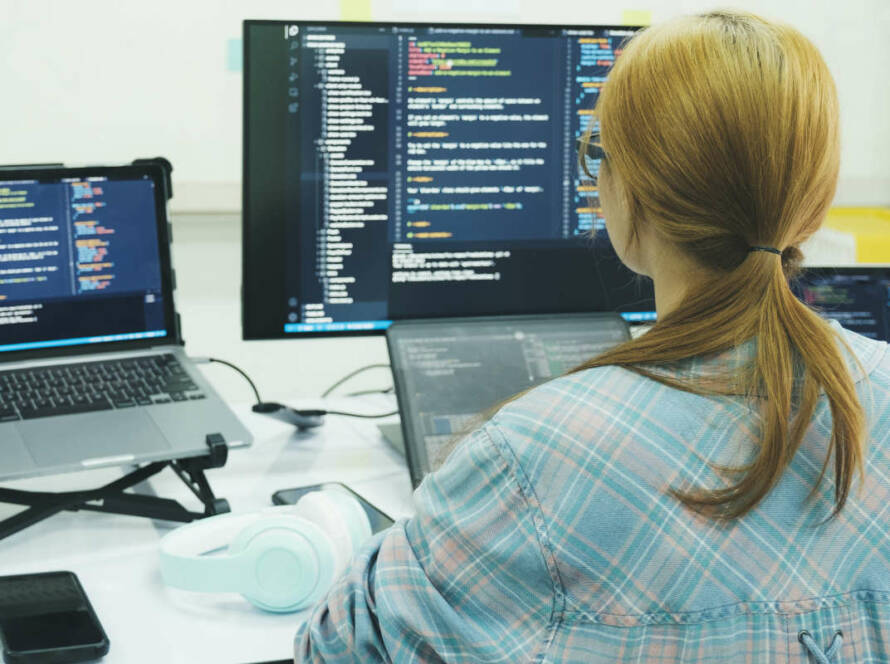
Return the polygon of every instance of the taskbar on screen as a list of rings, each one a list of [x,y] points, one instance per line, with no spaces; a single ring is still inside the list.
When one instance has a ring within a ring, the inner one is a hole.
[[[285,323],[284,332],[290,334],[313,333],[360,332],[386,330],[391,324],[392,320],[378,320],[372,321],[325,322],[319,323]],[[628,323],[655,322],[657,313],[653,311],[644,311],[642,312],[621,312],[620,314]]]
[[[27,350],[90,344],[137,340],[167,336],[167,330],[154,330],[143,332],[106,335],[65,339],[10,344],[0,345],[0,352]]]

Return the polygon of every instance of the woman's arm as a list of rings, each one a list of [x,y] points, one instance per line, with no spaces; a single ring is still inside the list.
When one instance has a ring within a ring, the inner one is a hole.
[[[533,510],[520,489],[509,460],[499,451],[484,428],[461,443],[438,471],[428,476],[414,494],[418,514],[371,538],[296,635],[296,662],[375,662],[402,661],[529,662],[543,644],[553,607],[554,589],[536,533]]]

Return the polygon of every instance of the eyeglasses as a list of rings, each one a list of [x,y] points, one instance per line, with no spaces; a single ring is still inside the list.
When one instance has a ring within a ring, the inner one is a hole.
[[[576,148],[578,152],[579,162],[583,171],[587,177],[594,181],[596,181],[600,166],[606,158],[606,154],[601,145],[601,138],[599,132],[593,132],[588,137],[586,142],[583,137],[576,140]]]

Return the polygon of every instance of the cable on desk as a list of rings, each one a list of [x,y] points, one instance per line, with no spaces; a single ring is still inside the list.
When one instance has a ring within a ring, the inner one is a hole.
[[[348,374],[334,383],[322,393],[321,398],[325,398],[338,387],[357,375],[368,370],[378,368],[390,368],[389,364],[378,363],[376,364],[366,365]]]
[[[232,363],[221,359],[210,357],[191,358],[196,364],[207,363],[219,363],[229,367],[236,371],[244,377],[250,385],[257,400],[257,405],[264,404],[256,386],[247,373]],[[370,414],[354,413],[342,411],[326,410],[313,410],[312,413],[322,415],[337,415],[349,417],[372,419],[377,419],[397,415],[399,410],[378,414]],[[350,374],[339,381],[326,391],[323,396],[325,396],[332,390],[353,376],[363,371],[373,368],[391,367],[387,364],[377,364],[363,367]],[[392,387],[387,390],[368,390],[367,393],[373,393],[391,391]],[[302,411],[295,411],[299,413]]]
[[[382,389],[373,389],[363,390],[349,393],[345,396],[350,397],[362,396],[370,394],[388,394],[394,392],[394,386],[392,386]]]
[[[325,414],[361,418],[374,419],[387,417],[399,414],[399,410],[378,414],[363,414],[329,410],[325,410]]]
[[[256,386],[247,373],[235,365],[227,361],[221,359],[210,357],[205,358],[191,358],[197,363],[201,363],[204,361],[211,363],[218,363],[229,367],[236,371],[246,379],[253,391],[258,404],[263,402]]]

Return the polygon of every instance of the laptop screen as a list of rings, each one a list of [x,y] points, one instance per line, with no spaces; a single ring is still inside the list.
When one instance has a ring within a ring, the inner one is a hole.
[[[0,354],[96,344],[109,344],[167,337],[171,333],[172,308],[168,288],[169,258],[162,173],[156,166],[103,168],[0,170]]]
[[[629,338],[628,326],[618,314],[561,314],[550,316],[528,316],[395,322],[386,333],[397,388],[407,460],[414,485],[442,461],[452,441],[475,422],[476,416],[522,390],[559,376],[580,363]]]

